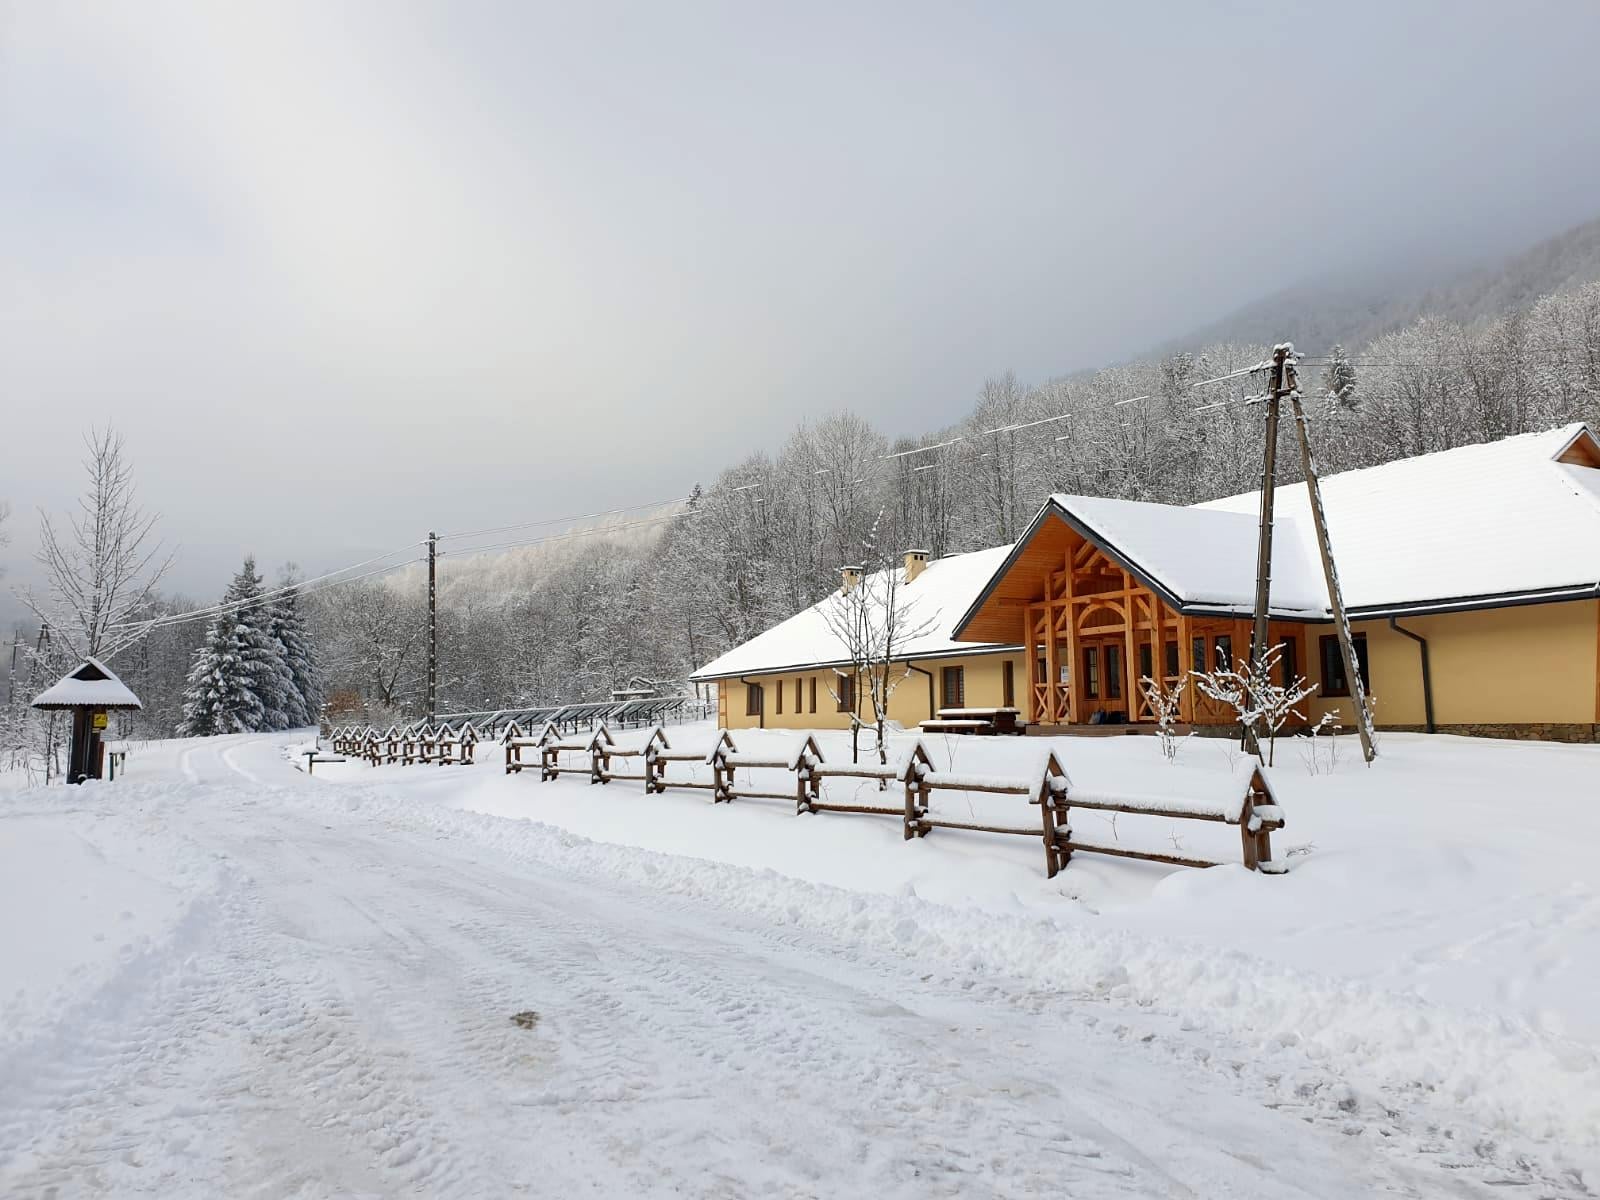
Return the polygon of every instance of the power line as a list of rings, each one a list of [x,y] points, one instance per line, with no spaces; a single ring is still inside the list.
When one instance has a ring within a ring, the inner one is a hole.
[[[313,578],[283,585],[259,594],[253,599],[268,600],[297,589],[302,591],[317,590],[314,585],[412,549],[421,542],[410,544],[334,570]],[[248,602],[234,602],[224,602],[179,614],[168,614],[145,621],[130,621],[111,626],[110,630],[178,623],[182,620],[220,614]],[[364,578],[407,564],[402,562],[358,578]]]
[[[342,585],[356,582],[391,572],[424,560],[419,556],[402,562],[385,565],[359,575],[333,579],[337,572],[322,576],[311,586],[299,583],[285,586],[247,598],[185,613],[163,615],[143,621],[127,622],[110,628],[113,630],[140,630],[138,637],[157,629],[230,614],[272,603],[286,593],[297,590],[299,595],[310,595]],[[129,639],[120,639],[125,645]]]

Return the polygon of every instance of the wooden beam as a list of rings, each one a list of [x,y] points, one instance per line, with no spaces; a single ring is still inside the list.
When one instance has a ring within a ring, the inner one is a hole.
[[[1195,720],[1194,688],[1190,676],[1195,667],[1193,660],[1192,647],[1193,636],[1191,617],[1181,613],[1177,617],[1180,675],[1190,683],[1184,689],[1180,703],[1180,720],[1187,724],[1192,724]]]
[[[1071,602],[1076,590],[1076,582],[1073,572],[1069,570],[1066,580],[1067,600],[1066,608],[1069,673],[1070,686],[1068,691],[1066,717],[1068,723],[1077,724],[1084,722],[1083,707],[1082,666],[1075,620]]]

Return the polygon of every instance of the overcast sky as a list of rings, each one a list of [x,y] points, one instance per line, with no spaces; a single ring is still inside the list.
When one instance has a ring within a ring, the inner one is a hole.
[[[13,504],[10,582],[26,576],[36,506],[63,509],[78,489],[79,436],[92,422],[125,430],[145,498],[183,554],[173,584],[202,599],[220,592],[242,552],[325,570],[438,529],[536,518],[675,495],[752,449],[778,446],[798,417],[851,406],[894,435],[940,425],[964,413],[985,375],[1010,367],[1029,381],[1138,353],[1296,278],[1426,253],[1472,257],[1512,249],[1600,212],[1600,125],[1594,96],[1600,3],[825,4],[231,3],[84,5],[27,1],[0,5],[0,496]]]

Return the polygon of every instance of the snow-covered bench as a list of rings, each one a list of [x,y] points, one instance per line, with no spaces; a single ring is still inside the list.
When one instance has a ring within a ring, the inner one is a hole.
[[[1018,734],[1022,732],[1018,722],[1021,713],[1015,707],[999,706],[998,707],[940,708],[934,718],[919,723],[922,731],[930,733],[981,734]]]

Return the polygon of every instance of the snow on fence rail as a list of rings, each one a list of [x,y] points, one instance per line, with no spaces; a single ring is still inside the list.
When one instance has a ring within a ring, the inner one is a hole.
[[[603,723],[584,735],[565,737],[550,723],[538,738],[505,737],[507,774],[537,765],[523,757],[524,750],[537,748],[542,782],[567,774],[585,774],[592,785],[624,780],[643,782],[646,794],[660,794],[671,788],[710,791],[713,804],[741,799],[794,800],[796,814],[827,812],[898,817],[907,841],[940,829],[1035,837],[1043,842],[1047,876],[1054,877],[1076,853],[1091,853],[1192,867],[1220,866],[1217,860],[1091,842],[1075,836],[1070,825],[1071,808],[1238,825],[1241,834],[1242,860],[1247,869],[1276,873],[1269,835],[1284,826],[1284,817],[1261,770],[1254,771],[1241,796],[1226,802],[1076,791],[1056,754],[1050,750],[1014,776],[937,771],[920,739],[895,763],[828,763],[814,737],[801,734],[787,750],[741,751],[729,730],[719,730],[708,753],[673,748],[659,725],[640,746],[621,748]],[[935,814],[932,801],[938,791],[1012,796],[1038,808],[1037,818],[1029,823],[1005,824],[958,820]],[[846,803],[829,799],[824,787],[829,779],[874,780],[882,792],[895,782],[903,792],[901,805]],[[782,771],[793,776],[793,785],[782,790],[738,783],[738,770]],[[668,776],[673,763],[709,766],[710,778]],[[617,771],[612,761],[642,759],[641,771]]]
[[[476,728],[469,723],[454,727],[442,722],[436,725],[418,724],[401,729],[393,725],[381,733],[373,727],[335,727],[328,733],[328,740],[334,752],[350,757],[360,757],[373,765],[431,763],[439,765],[471,765],[475,762],[476,748],[480,738]]]

